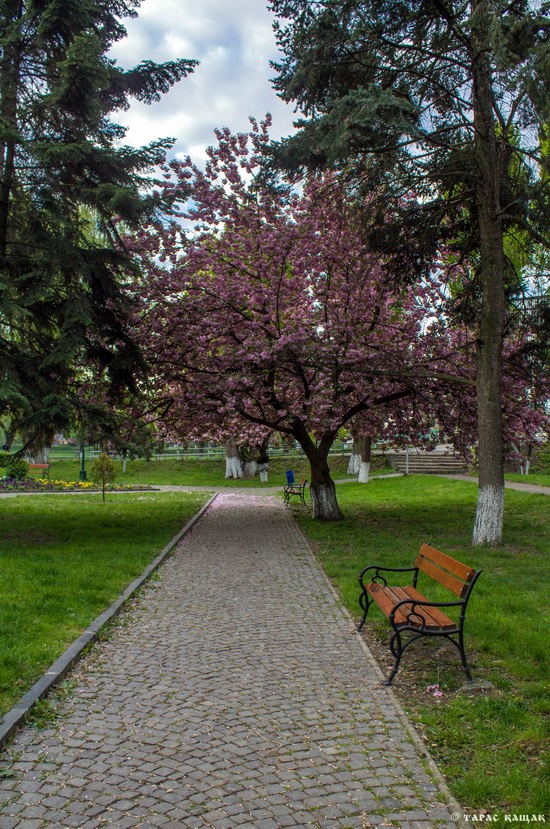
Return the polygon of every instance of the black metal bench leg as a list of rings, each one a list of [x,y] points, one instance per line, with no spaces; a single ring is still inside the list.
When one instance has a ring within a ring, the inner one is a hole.
[[[359,603],[360,607],[363,611],[363,616],[360,622],[356,628],[357,632],[361,631],[362,627],[363,627],[367,617],[370,606],[373,600],[369,598],[367,593],[364,589],[359,598]]]
[[[462,629],[459,633],[459,639],[458,646],[464,671],[468,680],[472,683],[473,679],[467,660],[464,647],[463,634]]]
[[[398,671],[403,651],[401,637],[399,632],[395,632],[391,638],[390,643],[390,649],[395,658],[395,663],[387,679],[383,683],[384,686],[391,686],[394,678]]]

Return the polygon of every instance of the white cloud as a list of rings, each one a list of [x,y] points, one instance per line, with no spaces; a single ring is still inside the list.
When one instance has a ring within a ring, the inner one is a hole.
[[[214,129],[227,126],[234,132],[248,130],[250,115],[260,120],[270,111],[273,116],[272,137],[277,138],[292,133],[293,110],[277,98],[269,81],[274,73],[268,62],[278,57],[272,27],[272,17],[263,0],[143,0],[137,19],[124,22],[129,36],[114,47],[112,55],[122,67],[129,68],[146,59],[162,62],[179,58],[198,59],[200,64],[192,75],[178,83],[159,103],[147,106],[133,102],[129,111],[119,114],[118,121],[128,127],[127,141],[135,146],[147,143],[161,137],[172,137],[177,140],[172,153],[179,155],[190,155],[199,163],[206,147],[215,142]]]

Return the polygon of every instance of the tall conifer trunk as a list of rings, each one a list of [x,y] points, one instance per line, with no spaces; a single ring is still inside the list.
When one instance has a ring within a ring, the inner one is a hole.
[[[478,497],[472,544],[500,544],[502,537],[504,494],[502,409],[502,353],[505,313],[503,234],[500,201],[500,162],[492,104],[491,73],[488,59],[487,38],[490,28],[486,4],[479,0],[472,0],[472,31],[473,97],[476,156],[478,168],[477,195],[478,220],[480,235],[480,257],[482,298],[477,345],[477,404],[479,481]]]
[[[5,267],[7,254],[10,205],[15,173],[15,136],[18,130],[17,117],[17,102],[20,67],[20,37],[15,35],[22,13],[22,5],[20,0],[13,1],[5,7],[2,24],[12,37],[5,43],[0,61],[0,115],[6,134],[11,130],[11,135],[6,135],[0,143],[0,266]]]

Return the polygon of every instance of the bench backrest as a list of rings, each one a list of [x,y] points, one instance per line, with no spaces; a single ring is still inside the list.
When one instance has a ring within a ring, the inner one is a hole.
[[[469,591],[472,582],[479,572],[439,551],[427,544],[423,544],[413,565],[428,575],[461,598],[465,597]]]

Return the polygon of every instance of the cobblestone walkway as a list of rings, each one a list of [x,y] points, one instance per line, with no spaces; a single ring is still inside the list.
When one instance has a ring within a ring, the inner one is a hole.
[[[60,703],[60,717],[46,729],[23,728],[2,760],[14,775],[0,780],[0,829],[47,829],[60,827],[133,829],[199,827],[218,829],[278,829],[285,826],[342,829],[395,826],[404,829],[430,829],[453,826],[448,796],[424,759],[418,742],[409,735],[391,694],[380,685],[381,677],[286,510],[277,498],[223,493],[150,584],[123,614],[108,639],[96,646],[73,673],[71,693]]]

